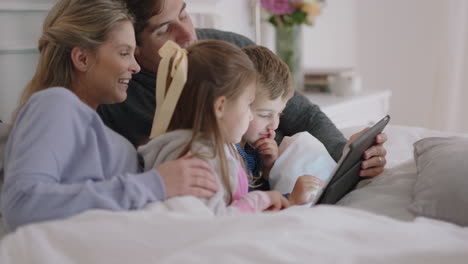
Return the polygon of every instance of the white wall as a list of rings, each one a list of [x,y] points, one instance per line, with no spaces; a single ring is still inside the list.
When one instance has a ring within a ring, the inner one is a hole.
[[[327,0],[321,14],[317,17],[313,26],[303,26],[303,41],[304,57],[303,62],[305,69],[316,68],[345,68],[357,66],[357,58],[356,35],[357,29],[356,12],[356,0]],[[262,44],[273,50],[275,49],[274,40],[274,27],[265,21],[262,25]],[[263,13],[263,20],[266,21],[268,14]]]
[[[358,9],[358,48],[359,68],[364,78],[363,85],[369,90],[377,90],[390,89],[393,93],[393,100],[390,108],[393,121],[401,124],[430,127],[432,118],[429,111],[433,103],[438,59],[438,51],[441,45],[440,38],[444,22],[445,5],[441,4],[441,0],[395,0],[391,1],[381,0],[361,0],[357,2]]]
[[[468,111],[468,106],[466,103],[468,100],[468,92],[466,88],[468,83],[468,1],[462,0],[448,0],[447,6],[448,8],[446,23],[446,28],[440,36],[442,44],[439,52],[438,75],[434,97],[435,97],[432,113],[435,128],[453,131],[468,132],[468,118],[465,116]]]
[[[0,36],[3,36],[0,40],[0,79],[2,80],[0,86],[0,120],[6,121],[10,120],[11,113],[18,103],[19,97],[28,80],[32,77],[37,59],[37,40],[40,34],[42,22],[49,7],[48,3],[53,2],[53,0],[30,0],[29,2],[24,0],[0,0]]]
[[[305,53],[304,66],[307,68],[324,68],[335,67],[344,68],[356,66],[356,57],[357,53],[356,40],[357,38],[356,33],[357,29],[356,20],[356,14],[357,10],[356,3],[361,0],[327,0],[326,5],[323,10],[321,15],[317,17],[315,25],[311,27],[307,26],[304,27],[304,45]]]
[[[394,123],[432,128],[436,129],[468,132],[468,120],[458,114],[458,120],[451,122],[446,121],[456,117],[457,112],[461,112],[460,106],[468,100],[464,87],[468,80],[466,76],[462,81],[463,73],[458,76],[454,75],[453,71],[463,71],[466,75],[466,53],[467,48],[466,14],[468,6],[464,0],[391,0],[358,0],[357,5],[357,26],[358,66],[364,78],[364,86],[369,90],[391,89],[393,93],[393,99],[390,107]],[[447,110],[454,106],[452,113]]]
[[[227,31],[235,32],[246,36],[254,40],[254,35],[253,20],[250,0],[186,0],[188,11],[192,13],[213,13],[217,15],[219,24],[216,28]]]
[[[0,86],[0,120],[9,122],[12,112],[16,107],[21,92],[33,75],[38,57],[37,50],[37,40],[41,34],[42,22],[48,10],[55,0],[0,0],[0,40],[0,79],[2,80]],[[200,13],[217,13],[220,24],[218,28],[225,30],[237,32],[253,39],[253,34],[252,21],[249,10],[249,0],[187,0],[188,8],[189,11]]]

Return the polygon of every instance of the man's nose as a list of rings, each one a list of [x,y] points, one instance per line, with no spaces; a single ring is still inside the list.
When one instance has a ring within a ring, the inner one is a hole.
[[[195,40],[193,34],[193,29],[191,26],[179,23],[178,23],[175,30],[176,35],[175,38],[176,43],[178,43],[181,47],[185,48],[189,45]]]

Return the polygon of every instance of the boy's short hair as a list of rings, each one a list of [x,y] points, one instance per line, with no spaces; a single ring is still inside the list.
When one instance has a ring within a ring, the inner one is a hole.
[[[281,96],[284,99],[288,99],[293,95],[292,77],[288,65],[282,61],[279,57],[266,47],[260,46],[249,46],[242,49],[248,56],[253,63],[257,73],[257,81],[259,85],[255,94],[263,96],[268,96],[269,100],[274,100]]]

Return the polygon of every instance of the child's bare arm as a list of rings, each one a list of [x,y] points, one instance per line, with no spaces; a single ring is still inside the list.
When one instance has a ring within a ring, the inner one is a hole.
[[[270,197],[271,203],[270,207],[267,208],[266,211],[278,211],[289,207],[289,203],[287,199],[280,193],[277,191],[266,191],[265,193]]]

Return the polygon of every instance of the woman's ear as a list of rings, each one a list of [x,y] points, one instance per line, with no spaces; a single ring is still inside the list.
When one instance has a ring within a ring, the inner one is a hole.
[[[215,115],[218,119],[222,119],[225,113],[226,103],[226,97],[224,96],[220,96],[216,98],[214,104],[214,109]]]
[[[85,72],[90,68],[91,62],[91,53],[84,49],[85,48],[78,47],[74,47],[71,52],[71,59],[75,68],[79,71],[84,72]]]

